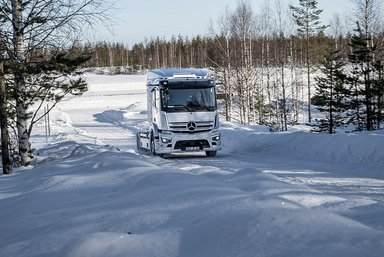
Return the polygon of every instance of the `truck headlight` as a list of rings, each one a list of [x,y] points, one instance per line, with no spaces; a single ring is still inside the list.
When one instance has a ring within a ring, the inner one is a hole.
[[[167,144],[167,143],[171,143],[172,141],[172,139],[167,137],[161,137],[161,139],[162,143]]]
[[[214,135],[213,137],[212,135],[212,139],[211,137],[212,141],[220,141],[220,135]]]

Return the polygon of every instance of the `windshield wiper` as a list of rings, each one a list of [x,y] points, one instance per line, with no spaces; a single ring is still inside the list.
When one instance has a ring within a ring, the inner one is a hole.
[[[201,105],[197,107],[202,108],[203,108],[203,109],[208,111],[212,111],[212,107],[209,107]]]
[[[209,111],[213,111],[216,109],[212,106],[208,106],[204,105],[197,104],[199,105],[193,105],[194,109],[204,110]]]

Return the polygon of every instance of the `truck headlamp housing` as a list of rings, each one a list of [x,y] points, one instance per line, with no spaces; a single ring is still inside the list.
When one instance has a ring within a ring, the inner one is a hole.
[[[212,135],[212,139],[211,137],[212,141],[220,141],[220,135],[214,135],[213,137]]]
[[[161,139],[162,143],[167,144],[172,142],[172,139],[167,137],[161,137]]]

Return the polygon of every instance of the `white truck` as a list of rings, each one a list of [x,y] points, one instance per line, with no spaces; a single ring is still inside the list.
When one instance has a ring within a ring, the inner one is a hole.
[[[217,109],[216,90],[216,81],[210,78],[208,70],[204,69],[154,69],[147,72],[147,106],[148,128],[137,133],[137,148],[139,153],[144,150],[154,155],[164,156],[173,153],[205,151],[207,157],[212,157],[216,156],[217,151],[221,149],[221,135],[219,129],[219,114]]]

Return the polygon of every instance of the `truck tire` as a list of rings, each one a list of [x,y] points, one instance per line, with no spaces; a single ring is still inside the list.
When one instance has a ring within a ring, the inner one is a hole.
[[[206,151],[206,156],[209,157],[215,157],[217,153],[217,151]]]
[[[151,133],[150,148],[150,152],[152,156],[158,156],[162,158],[166,158],[168,156],[165,154],[161,154],[157,153],[155,149],[155,145],[153,133]]]
[[[157,154],[155,148],[155,141],[154,137],[153,132],[151,132],[150,137],[150,151],[151,155],[156,156],[157,156]]]
[[[137,151],[140,155],[142,152],[142,150],[140,141],[140,137],[139,133],[140,132],[136,133],[136,143]]]

